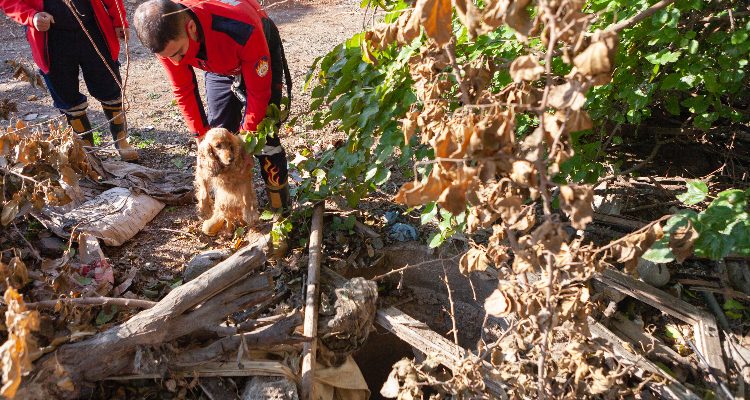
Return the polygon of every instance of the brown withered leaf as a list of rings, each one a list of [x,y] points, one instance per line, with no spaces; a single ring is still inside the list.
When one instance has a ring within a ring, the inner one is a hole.
[[[585,110],[577,110],[569,113],[565,127],[565,132],[570,133],[576,132],[584,130],[591,129],[593,125],[592,121],[588,114]]]
[[[510,258],[509,254],[510,250],[508,246],[502,245],[497,244],[490,247],[488,251],[487,255],[492,261],[498,267],[509,260]]]
[[[443,208],[456,215],[466,210],[467,200],[467,193],[470,187],[473,183],[473,177],[466,176],[461,180],[445,188],[438,199],[438,204]]]
[[[460,21],[467,27],[467,31],[471,39],[476,37],[481,26],[481,16],[479,11],[472,0],[453,0],[453,3]]]
[[[512,0],[490,0],[484,4],[486,4],[483,10],[483,17],[482,15],[483,23],[492,29],[499,27],[503,23],[504,17],[509,6]]]
[[[484,307],[488,315],[491,315],[497,317],[503,317],[508,315],[514,311],[513,300],[507,292],[500,289],[496,289],[485,301]]]
[[[673,232],[670,234],[669,241],[669,245],[678,263],[682,263],[686,259],[693,255],[695,242],[698,238],[699,235],[689,219],[686,224],[679,227]]]
[[[534,244],[541,244],[546,249],[553,253],[559,253],[563,245],[568,239],[568,235],[561,223],[557,221],[546,220],[530,233]]]
[[[463,255],[459,263],[459,269],[462,274],[468,276],[471,272],[478,271],[485,271],[489,266],[490,261],[487,257],[485,251],[475,248],[471,248]]]
[[[0,212],[0,225],[5,226],[11,223],[18,213],[19,209],[19,205],[18,200],[12,199],[5,203],[2,209],[2,212]]]
[[[531,1],[532,0],[514,0],[509,6],[504,19],[505,23],[516,31],[516,37],[521,41],[525,41],[532,29],[532,24],[531,17],[528,10],[526,8]]]
[[[39,329],[40,325],[39,312],[27,310],[26,306],[21,295],[14,288],[8,288],[3,296],[8,309],[5,314],[5,322],[8,332],[8,340],[0,346],[0,361],[2,368],[3,385],[0,389],[0,395],[12,399],[21,383],[21,378],[32,370],[32,353],[39,352],[31,332]]]
[[[411,12],[406,12],[400,16],[396,23],[398,27],[397,39],[399,43],[405,45],[409,44],[420,35],[420,17],[417,13]]]
[[[18,257],[14,257],[9,263],[4,271],[0,275],[7,275],[5,276],[1,276],[3,283],[7,280],[11,285],[12,287],[20,289],[31,281],[28,274],[28,270],[24,262]]]
[[[438,176],[439,172],[435,167],[425,183],[417,182],[409,182],[403,185],[394,198],[395,202],[409,206],[423,205],[429,202],[438,200],[446,185]]]
[[[536,216],[533,207],[526,206],[523,210],[522,214],[518,216],[516,222],[511,225],[510,229],[516,230],[525,233],[535,226],[536,222]]]
[[[586,95],[580,82],[574,80],[570,80],[564,84],[552,87],[548,96],[548,101],[549,105],[558,109],[568,108],[572,110],[580,110],[583,106],[586,100]]]
[[[544,136],[542,129],[538,126],[532,133],[527,136],[519,143],[518,152],[519,156],[532,163],[536,162],[542,154],[541,153],[542,150],[539,145],[543,142]]]
[[[510,177],[517,184],[522,187],[535,187],[537,183],[536,171],[532,163],[525,160],[520,160],[513,162]]]
[[[11,112],[16,112],[18,111],[16,103],[11,101],[8,99],[2,99],[0,102],[0,119],[8,119]]]
[[[524,55],[517,58],[510,64],[509,71],[510,75],[514,82],[519,83],[523,81],[534,81],[540,78],[541,74],[546,70],[541,66],[537,57],[533,55]]]
[[[397,39],[398,29],[396,24],[379,23],[371,30],[365,33],[365,40],[371,42],[376,49],[383,49],[387,47]]]
[[[402,130],[404,135],[404,140],[407,145],[410,141],[411,137],[416,133],[417,125],[417,119],[420,114],[420,111],[410,111],[406,114],[405,118],[401,119],[402,126]]]
[[[663,238],[663,231],[661,227],[658,223],[652,223],[642,232],[630,234],[614,245],[611,250],[611,255],[616,261],[624,264],[626,273],[632,274],[636,269],[638,260],[653,244],[657,240]]]
[[[592,207],[593,197],[593,190],[591,187],[582,185],[564,185],[559,187],[560,193],[560,204],[561,208],[570,218],[572,226],[577,229],[585,229],[586,225],[593,220],[593,211]]]
[[[451,0],[418,0],[414,12],[420,14],[420,20],[427,36],[433,39],[439,46],[443,46],[448,43],[453,35],[451,21],[453,11]]]
[[[617,34],[606,34],[599,31],[594,34],[591,44],[574,58],[573,62],[578,72],[589,78],[602,74],[611,74],[617,47]]]
[[[520,196],[509,196],[496,201],[493,207],[500,215],[502,219],[507,225],[511,225],[515,223],[518,216],[522,213],[523,201]]]

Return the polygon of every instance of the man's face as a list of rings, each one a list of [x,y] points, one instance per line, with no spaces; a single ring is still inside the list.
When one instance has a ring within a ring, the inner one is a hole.
[[[178,38],[173,40],[169,41],[161,52],[157,53],[160,57],[170,59],[176,66],[180,62],[188,50],[189,46],[189,40],[186,34]]]

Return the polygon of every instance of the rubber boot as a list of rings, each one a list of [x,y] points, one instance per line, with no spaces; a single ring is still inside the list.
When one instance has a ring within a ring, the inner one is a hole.
[[[138,161],[139,157],[135,148],[131,146],[127,139],[127,125],[124,112],[123,112],[121,104],[102,104],[105,115],[110,122],[109,127],[116,147],[119,153],[121,160],[131,162]]]
[[[291,211],[288,184],[288,168],[285,153],[279,142],[278,138],[271,138],[270,145],[266,145],[262,153],[256,156],[260,163],[261,171],[269,201],[270,208],[282,218],[287,217]],[[273,240],[271,244],[271,250],[270,254],[272,259],[280,259],[284,257],[288,249],[287,237],[281,237]]]
[[[282,148],[278,145],[276,152],[270,155],[264,154],[257,155],[261,165],[262,175],[265,185],[271,209],[275,212],[281,212],[285,217],[290,211],[290,203],[288,183],[288,169],[286,157]]]
[[[84,142],[84,146],[93,146],[93,133],[91,130],[91,124],[85,111],[78,111],[73,114],[66,112],[64,113],[69,124],[75,133],[79,135],[80,139]]]

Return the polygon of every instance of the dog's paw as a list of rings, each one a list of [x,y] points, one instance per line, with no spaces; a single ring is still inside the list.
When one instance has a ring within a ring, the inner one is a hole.
[[[202,228],[202,232],[208,236],[214,236],[218,235],[224,226],[224,222],[223,219],[210,219],[203,222]]]

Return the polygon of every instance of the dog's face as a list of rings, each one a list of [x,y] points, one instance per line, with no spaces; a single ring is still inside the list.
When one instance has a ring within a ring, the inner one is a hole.
[[[199,162],[203,163],[209,170],[215,174],[220,172],[230,166],[241,158],[242,143],[240,138],[224,128],[213,128],[207,132],[205,137],[201,142],[199,146]]]

